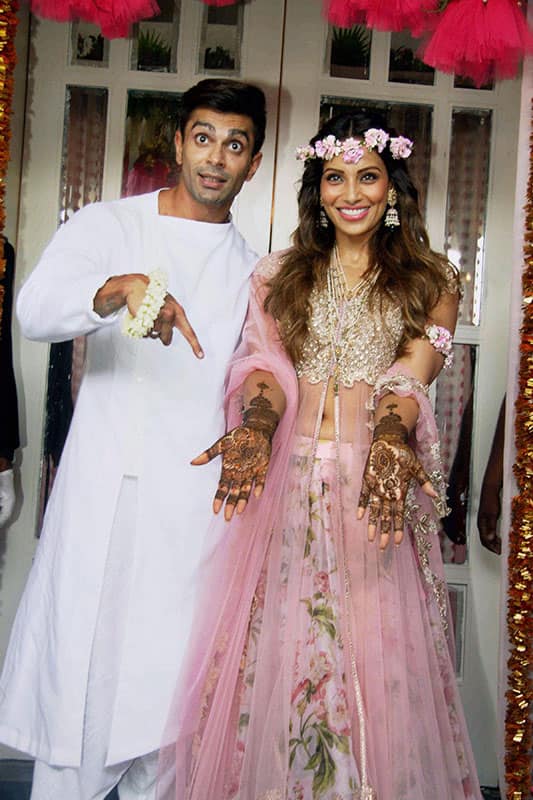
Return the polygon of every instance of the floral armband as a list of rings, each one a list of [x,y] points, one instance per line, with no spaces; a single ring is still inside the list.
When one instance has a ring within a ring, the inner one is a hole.
[[[444,369],[450,368],[453,363],[453,337],[451,333],[447,328],[433,324],[425,327],[425,332],[426,338],[438,353],[444,356]]]

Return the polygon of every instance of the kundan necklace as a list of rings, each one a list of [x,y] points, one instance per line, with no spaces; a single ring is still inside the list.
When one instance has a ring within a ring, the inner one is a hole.
[[[360,278],[352,287],[348,287],[345,270],[342,264],[337,244],[335,244],[333,250],[331,262],[331,267],[334,271],[340,290],[342,298],[348,300],[352,299],[359,291],[363,284],[367,281],[366,277]]]
[[[331,374],[333,378],[333,386],[336,398],[338,396],[342,354],[343,350],[343,340],[350,331],[357,326],[364,307],[365,308],[372,282],[366,277],[361,278],[350,290],[347,285],[345,273],[339,258],[337,246],[335,244],[327,274],[328,317],[331,359]]]

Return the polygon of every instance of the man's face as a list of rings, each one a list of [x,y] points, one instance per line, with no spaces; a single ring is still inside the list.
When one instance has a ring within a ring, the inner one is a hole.
[[[193,111],[186,125],[184,136],[178,131],[175,138],[177,164],[181,166],[180,188],[188,195],[188,200],[203,207],[204,214],[207,207],[211,207],[218,212],[229,212],[233,200],[240,190],[244,182],[251,180],[261,162],[261,153],[252,156],[254,140],[253,122],[249,117],[237,114],[217,112],[207,108],[198,108]]]

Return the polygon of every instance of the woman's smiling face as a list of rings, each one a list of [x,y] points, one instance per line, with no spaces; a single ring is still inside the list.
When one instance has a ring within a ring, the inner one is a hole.
[[[367,238],[381,223],[387,204],[387,195],[390,184],[388,173],[383,161],[377,153],[365,150],[365,154],[356,164],[344,163],[342,155],[325,162],[320,187],[321,202],[325,212],[336,229],[337,236],[361,237]]]

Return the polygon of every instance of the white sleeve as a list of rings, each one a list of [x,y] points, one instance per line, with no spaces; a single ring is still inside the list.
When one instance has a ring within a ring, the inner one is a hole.
[[[117,218],[102,204],[98,203],[84,207],[56,232],[37,265],[22,287],[17,298],[16,311],[22,332],[27,338],[38,341],[57,342],[64,341],[116,322],[118,313],[102,318],[93,311],[93,299],[98,290],[113,274],[121,274],[116,265],[121,261],[119,254],[123,233]]]

